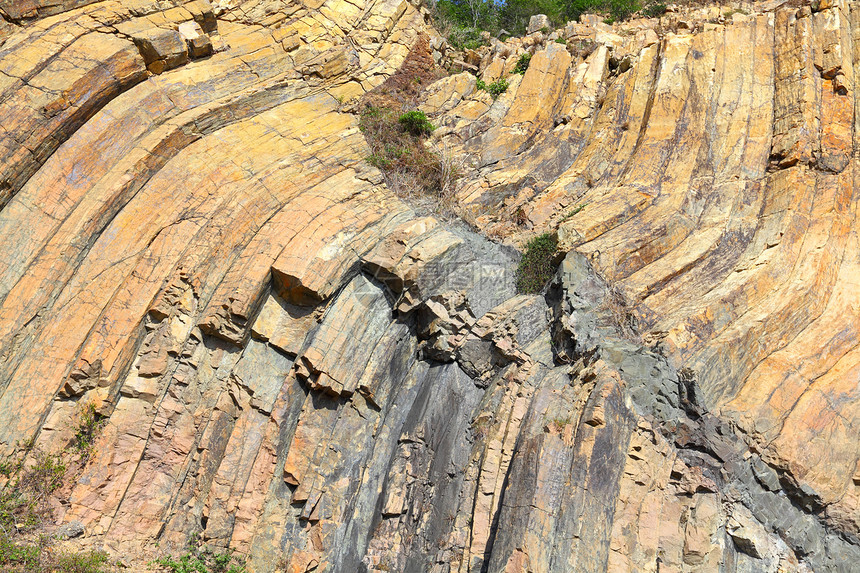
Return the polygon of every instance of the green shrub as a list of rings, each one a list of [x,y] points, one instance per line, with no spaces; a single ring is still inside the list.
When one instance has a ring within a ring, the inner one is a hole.
[[[14,487],[6,487],[0,493],[0,528],[8,532],[13,530],[25,532],[35,529],[42,521],[43,513],[38,506],[37,502]]]
[[[477,89],[484,90],[490,94],[494,100],[508,89],[509,85],[508,81],[503,78],[489,84],[487,84],[479,78],[476,83]]]
[[[469,48],[474,49],[486,43],[481,37],[481,31],[488,31],[494,35],[503,29],[514,36],[524,35],[531,15],[546,14],[554,26],[562,25],[569,20],[578,20],[582,14],[593,13],[603,15],[610,22],[626,19],[642,9],[644,15],[653,17],[664,13],[665,5],[655,0],[509,0],[502,2],[488,0],[440,0],[435,5],[433,13],[434,22],[438,30],[447,30],[448,41],[455,49],[462,50]]]
[[[373,154],[365,158],[367,162],[374,167],[383,170],[390,168],[392,164],[392,161],[383,156],[377,154]]]
[[[507,0],[498,7],[498,25],[516,36],[524,35],[531,16],[538,14],[546,14],[553,26],[563,25],[565,21],[564,13],[564,3],[558,0]]]
[[[0,565],[4,566],[4,570],[16,570],[31,571],[39,565],[40,557],[40,549],[36,546],[14,543],[0,530]]]
[[[439,0],[435,4],[433,15],[439,29],[454,28],[476,30],[479,34],[481,30],[493,30],[497,28],[498,6],[493,0],[469,0],[468,2],[460,0]]]
[[[189,551],[177,559],[170,556],[163,557],[155,561],[162,571],[172,573],[244,573],[246,570],[242,561],[234,557],[232,550],[222,553],[217,553],[208,548],[200,549],[192,546]]]
[[[507,90],[509,86],[508,80],[502,78],[492,83],[486,88],[494,99],[495,99]]]
[[[520,57],[516,65],[513,70],[513,73],[524,74],[527,70],[530,64],[530,61],[532,56],[528,53],[523,53]]]
[[[553,426],[557,432],[563,432],[566,427],[572,423],[572,420],[570,416],[564,417],[558,416],[549,420],[549,425]]]
[[[43,569],[45,572],[82,573],[106,573],[115,570],[110,562],[109,557],[106,553],[98,551],[85,551],[78,553],[61,553],[56,555],[52,555],[49,561],[49,565]]]
[[[555,39],[555,43],[566,45],[567,42],[566,39],[560,37]]]
[[[66,470],[66,466],[60,455],[44,454],[37,454],[35,464],[23,474],[19,485],[29,489],[38,497],[46,497],[57,489],[62,485]]]
[[[521,259],[517,273],[517,292],[529,294],[539,293],[551,278],[554,272],[553,260],[557,251],[558,245],[557,237],[553,234],[545,233],[534,238],[526,246],[526,250]]]
[[[37,453],[31,467],[25,467],[23,454],[3,461],[3,475],[9,479],[0,490],[0,533],[14,531],[23,533],[37,530],[50,514],[48,500],[51,494],[62,485],[66,467],[59,455]]]
[[[724,18],[729,19],[735,14],[749,15],[749,12],[746,10],[738,8],[740,9],[730,9],[724,13]],[[666,6],[661,4],[660,4],[654,6],[661,6],[664,8],[660,14],[664,13],[666,10]]]
[[[63,551],[47,551],[49,540],[44,535],[40,538],[38,544],[13,542],[6,534],[0,532],[0,570],[7,572],[36,573],[109,573],[116,570],[110,562],[109,556],[105,553],[100,551],[85,551],[74,553]]]
[[[572,20],[578,20],[582,14],[591,13],[601,14],[607,16],[604,21],[610,24],[616,21],[626,19],[644,7],[639,0],[573,0],[570,2],[566,3],[563,11],[566,18]]]
[[[416,110],[412,110],[401,115],[398,119],[399,124],[409,133],[414,136],[430,135],[435,130],[435,126],[428,119],[424,112]]]

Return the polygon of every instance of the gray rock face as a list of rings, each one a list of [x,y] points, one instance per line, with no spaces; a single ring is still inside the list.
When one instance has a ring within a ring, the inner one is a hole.
[[[209,337],[181,352],[197,369],[186,382],[189,388],[214,385],[203,376],[224,379],[231,399],[219,399],[211,428],[196,447],[235,461],[215,474],[208,503],[189,514],[178,514],[167,526],[177,536],[198,530],[209,543],[224,544],[253,524],[248,563],[254,571],[271,571],[284,562],[331,571],[618,571],[643,564],[717,571],[777,571],[793,563],[797,570],[848,571],[860,554],[854,541],[830,533],[814,501],[748,449],[740,434],[702,408],[694,373],[675,370],[658,350],[640,343],[622,302],[582,255],[570,252],[544,295],[513,295],[515,256],[467,231],[455,230],[461,246],[412,278],[414,298],[402,305],[406,283],[365,260],[313,321],[272,292],[250,329],[251,337],[239,350],[227,350]],[[251,498],[257,504],[246,512],[229,510],[231,495],[220,483],[253,482],[258,464],[240,451],[268,451],[276,480]],[[494,268],[495,283],[472,267],[477,259]],[[204,477],[205,456],[188,472]],[[190,503],[191,487],[180,492],[177,503]],[[286,345],[279,332],[304,341]],[[240,426],[242,445],[234,442]]]

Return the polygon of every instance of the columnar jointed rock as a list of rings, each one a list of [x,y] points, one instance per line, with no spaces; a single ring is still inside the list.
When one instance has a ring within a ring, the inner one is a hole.
[[[858,301],[855,92],[860,5],[838,1],[807,7],[763,4],[728,15],[715,5],[611,26],[592,16],[552,33],[498,42],[467,55],[486,83],[507,77],[510,88],[495,100],[467,73],[442,78],[418,102],[438,126],[431,142],[454,158],[464,155],[457,210],[486,234],[519,246],[540,231],[556,231],[567,254],[544,295],[515,294],[515,252],[459,225],[417,212],[387,189],[346,101],[374,89],[394,73],[423,31],[432,32],[427,62],[455,59],[418,7],[403,0],[358,1],[22,2],[0,2],[8,22],[0,29],[1,153],[0,205],[0,453],[32,439],[38,449],[61,452],[74,438],[74,423],[90,404],[106,420],[91,460],[72,481],[56,516],[68,542],[118,553],[135,566],[194,538],[239,551],[252,571],[850,571],[860,560],[860,456],[857,437]],[[511,75],[525,52],[533,56],[524,75]]]

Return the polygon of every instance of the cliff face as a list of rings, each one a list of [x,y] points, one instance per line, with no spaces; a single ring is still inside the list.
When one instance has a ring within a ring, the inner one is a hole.
[[[431,141],[462,173],[452,204],[471,226],[421,211],[392,191],[390,179],[365,161],[370,149],[358,127],[357,100],[393,76],[416,45],[440,62],[453,58],[431,28],[425,10],[403,0],[290,2],[277,0],[52,2],[3,0],[0,33],[0,237],[0,455],[29,440],[41,451],[62,452],[74,438],[76,423],[91,404],[104,422],[91,459],[73,475],[54,511],[58,523],[81,521],[80,546],[101,547],[136,564],[199,538],[247,556],[249,571],[532,571],[855,571],[860,560],[860,350],[860,269],[855,178],[859,172],[854,68],[860,55],[860,4],[823,1],[814,9],[772,1],[734,12],[708,7],[610,27],[596,19],[467,53],[487,84],[505,76],[510,87],[495,100],[467,72],[442,78],[420,92],[419,105],[439,127]],[[543,231],[557,231],[564,257],[545,295],[515,294],[516,247]],[[510,73],[524,52],[534,53],[524,75]]]

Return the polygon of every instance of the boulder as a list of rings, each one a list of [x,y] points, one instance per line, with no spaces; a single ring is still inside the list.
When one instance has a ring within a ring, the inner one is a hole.
[[[531,17],[528,24],[527,33],[531,34],[535,32],[541,31],[544,29],[549,29],[551,25],[550,21],[547,15],[542,14],[538,14]]]

